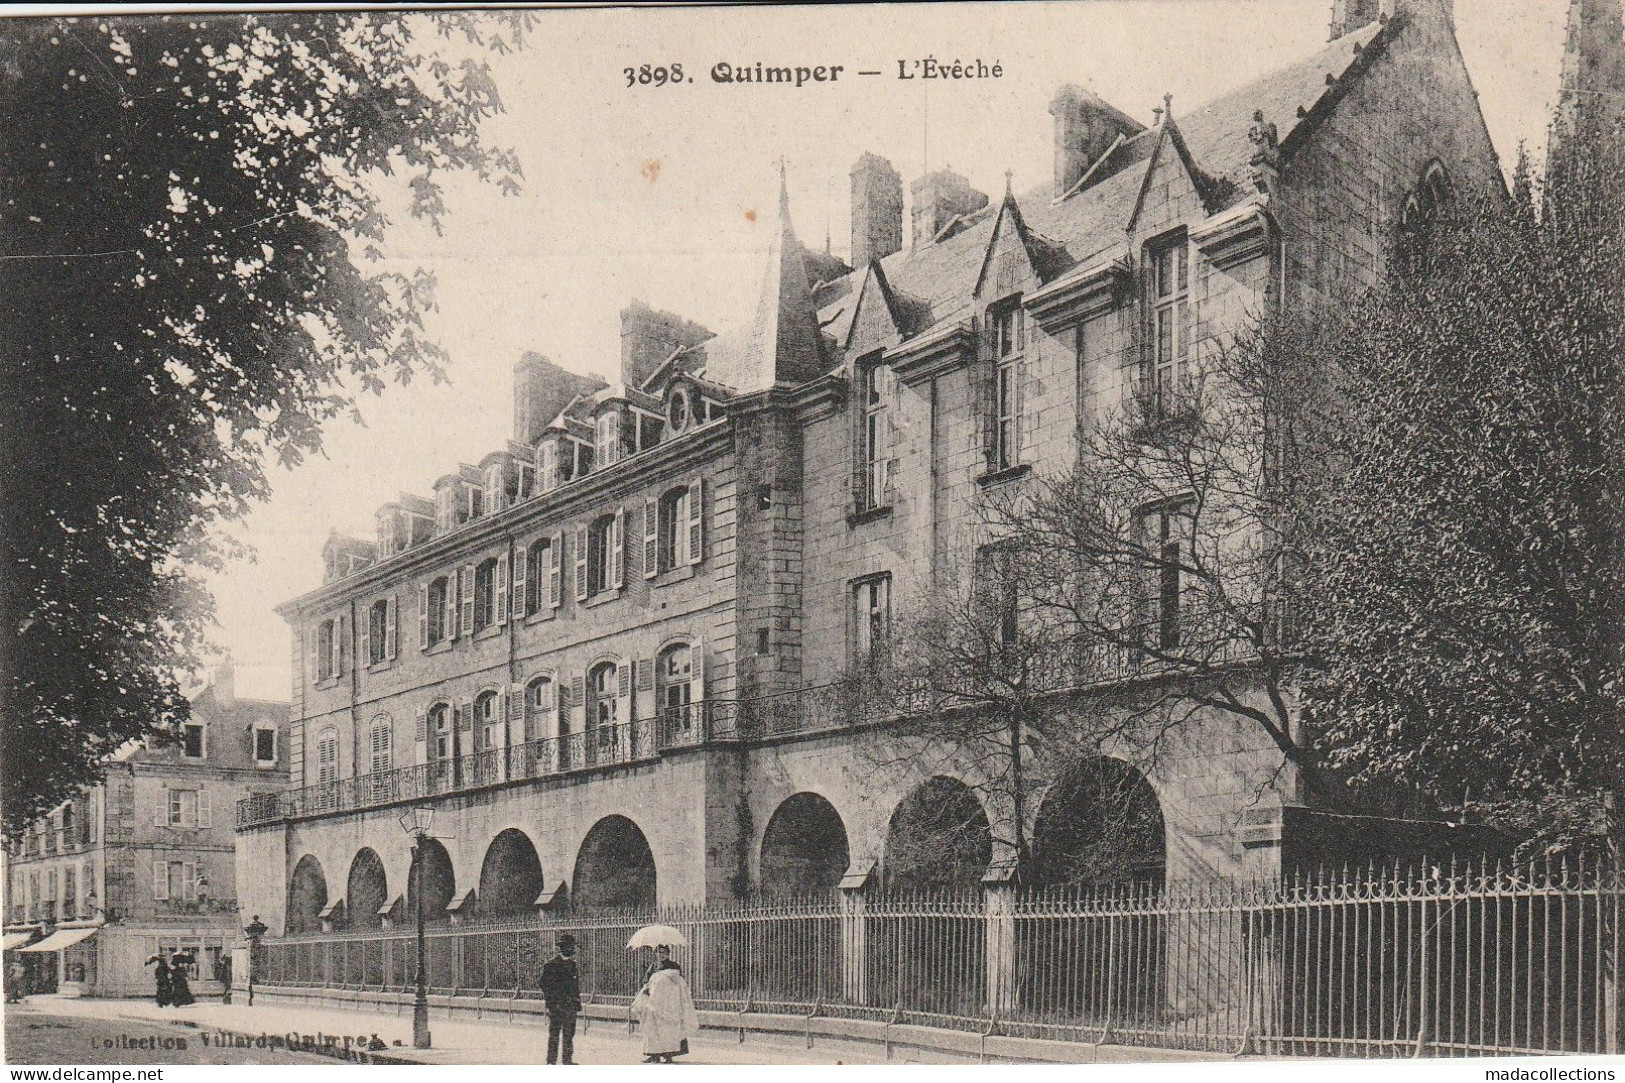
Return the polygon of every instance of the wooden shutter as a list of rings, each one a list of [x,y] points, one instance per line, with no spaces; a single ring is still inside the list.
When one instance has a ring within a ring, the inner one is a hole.
[[[654,674],[657,663],[654,659],[635,659],[633,663],[634,671],[634,682],[635,690],[639,692],[651,691],[654,687]]]
[[[704,532],[703,525],[704,478],[696,478],[689,483],[688,498],[689,564],[698,565],[703,559]],[[677,524],[677,529],[681,529],[683,524]]]
[[[459,590],[460,622],[461,635],[470,636],[473,631],[475,600],[475,566],[471,564],[461,568]]]
[[[428,583],[421,583],[419,587],[418,595],[419,635],[419,651],[426,651],[428,647],[429,589]]]
[[[690,701],[694,704],[703,703],[705,686],[704,679],[705,643],[703,637],[694,639],[690,649],[691,657]]]
[[[336,672],[340,675],[348,673],[355,661],[352,655],[351,637],[352,633],[351,618],[348,613],[341,613],[337,622],[337,663]]]
[[[458,636],[458,590],[461,580],[460,572],[455,569],[445,577],[442,602],[442,641],[455,640]]]
[[[654,578],[659,572],[659,562],[658,545],[659,540],[658,521],[659,498],[646,498],[643,505],[643,537],[642,552],[644,578]]]
[[[414,726],[415,746],[416,744],[414,763],[428,763],[428,740],[427,709],[420,709],[416,712]]]
[[[360,664],[364,667],[371,663],[371,619],[372,607],[370,603],[364,611],[360,632]]]
[[[506,742],[511,744],[515,731],[524,736],[524,720],[527,707],[526,687],[519,683],[511,683],[506,691],[505,729],[507,733]]]
[[[182,881],[181,890],[183,899],[192,900],[196,898],[196,886],[198,878],[198,864],[194,862],[182,862]]]
[[[513,565],[513,578],[511,604],[511,611],[514,619],[518,621],[528,614],[525,597],[527,580],[529,575],[529,560],[531,548],[527,545],[515,551],[516,560]]]
[[[309,679],[313,683],[321,679],[320,623],[319,622],[309,630],[308,639],[307,655]]]
[[[163,827],[169,826],[169,792],[167,786],[160,788],[159,795],[159,803],[154,818],[154,826]]]
[[[883,472],[879,492],[881,506],[891,506],[893,502],[896,470],[898,460],[900,439],[897,419],[901,408],[900,382],[890,365],[882,365],[878,370],[884,374],[883,392],[886,404],[884,430],[880,438],[884,440],[884,452],[879,461]]]
[[[564,533],[562,529],[553,534],[549,542],[548,563],[548,603],[550,608],[556,610],[562,605],[562,560]]]
[[[577,602],[584,602],[587,598],[588,579],[587,572],[587,527],[583,524],[577,524],[574,529],[574,552],[575,594]]]
[[[577,723],[573,728],[578,732],[584,731],[586,716],[586,683],[585,674],[579,673],[571,677],[571,698],[569,709],[574,717],[573,720]]]
[[[625,577],[625,508],[616,508],[613,520],[613,531],[611,585],[613,589],[623,588]]]
[[[384,655],[387,660],[392,660],[397,656],[398,633],[398,594],[389,596],[386,603],[385,626],[386,641]]]
[[[209,792],[205,789],[200,788],[197,792],[197,827],[208,828],[212,827],[212,812]]]
[[[630,661],[617,666],[617,695],[616,719],[618,724],[624,724],[632,721],[632,678]]]
[[[168,862],[161,860],[153,860],[153,896],[155,900],[164,901],[169,900],[168,881]]]
[[[508,586],[511,555],[505,554],[498,557],[496,566],[493,593],[494,620],[497,625],[502,626],[507,624],[509,591]]]

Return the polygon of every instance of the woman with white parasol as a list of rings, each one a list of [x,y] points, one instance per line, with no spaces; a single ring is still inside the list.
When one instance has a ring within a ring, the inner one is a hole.
[[[638,930],[628,942],[629,949],[650,947],[656,949],[657,961],[651,969],[644,985],[632,1003],[632,1012],[637,1016],[644,1031],[644,1051],[646,1062],[672,1063],[674,1056],[688,1053],[688,1039],[696,1035],[699,1028],[697,1014],[681,967],[670,958],[670,947],[687,947],[686,937],[671,926],[655,925]]]

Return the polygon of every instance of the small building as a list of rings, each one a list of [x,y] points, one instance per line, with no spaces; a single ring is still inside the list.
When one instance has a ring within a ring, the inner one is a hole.
[[[287,703],[236,698],[232,667],[226,663],[192,702],[191,717],[171,741],[130,742],[113,757],[102,783],[65,802],[12,843],[7,854],[4,941],[8,956],[24,962],[31,992],[59,991],[97,996],[147,995],[154,980],[144,961],[157,952],[187,950],[197,959],[191,975],[196,993],[218,992],[230,946],[242,937],[235,879],[232,810],[238,801],[286,787],[289,778]]]

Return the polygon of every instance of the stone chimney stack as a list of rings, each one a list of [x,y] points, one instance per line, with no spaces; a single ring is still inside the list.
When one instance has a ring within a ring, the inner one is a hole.
[[[713,332],[702,326],[672,313],[656,310],[641,301],[633,300],[621,313],[621,349],[620,382],[629,387],[641,387],[645,380],[679,348],[694,346],[715,336]]]
[[[1329,32],[1329,40],[1335,40],[1378,19],[1380,14],[1384,14],[1380,0],[1333,0],[1331,22]]]
[[[919,248],[931,244],[934,237],[955,217],[982,209],[989,204],[989,196],[971,188],[966,178],[950,169],[945,169],[928,174],[912,183],[912,247]]]
[[[901,250],[903,246],[903,190],[900,176],[888,160],[865,151],[854,165],[851,172],[851,267],[860,270],[874,260],[882,259]]]
[[[541,435],[543,430],[575,396],[595,391],[605,386],[602,380],[567,372],[541,355],[531,351],[525,351],[514,367],[513,402],[514,412],[513,441],[531,448]]]
[[[231,712],[235,707],[236,702],[235,693],[234,668],[232,660],[228,658],[215,667],[211,677],[211,685],[216,706],[223,712]]]
[[[1119,135],[1130,137],[1144,130],[1143,126],[1088,90],[1069,83],[1058,90],[1048,109],[1054,118],[1054,196],[1058,199],[1065,195],[1110,148]]]

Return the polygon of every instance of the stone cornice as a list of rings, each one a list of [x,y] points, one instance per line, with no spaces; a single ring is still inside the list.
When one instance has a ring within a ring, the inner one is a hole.
[[[883,356],[896,375],[906,383],[918,381],[937,374],[964,360],[974,352],[974,336],[968,319],[952,323],[948,323],[903,342],[886,351]]]
[[[1216,269],[1223,269],[1259,256],[1267,250],[1274,233],[1274,223],[1265,207],[1260,202],[1248,202],[1212,217],[1191,231],[1191,239]]]
[[[1132,276],[1132,264],[1127,254],[1118,249],[1101,259],[1071,271],[1024,298],[1023,306],[1044,329],[1049,330],[1085,320],[1110,310],[1119,303],[1124,286]]]

